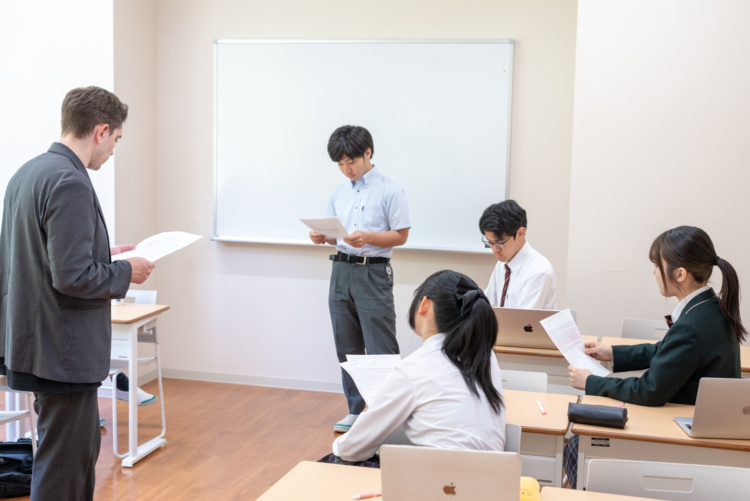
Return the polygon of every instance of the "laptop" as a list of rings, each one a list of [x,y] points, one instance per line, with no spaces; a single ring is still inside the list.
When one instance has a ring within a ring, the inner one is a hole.
[[[494,311],[498,322],[498,333],[496,345],[503,346],[527,348],[558,349],[540,323],[540,321],[559,312],[555,310],[541,310],[506,308],[494,307]]]
[[[383,445],[380,449],[380,458],[383,501],[411,500],[432,501],[449,499],[453,501],[519,501],[521,466],[521,457],[518,453],[504,452],[454,450],[425,447],[396,445]]]
[[[720,378],[701,378],[698,391],[693,418],[677,417],[673,418],[691,438],[737,439],[750,439],[750,379]]]

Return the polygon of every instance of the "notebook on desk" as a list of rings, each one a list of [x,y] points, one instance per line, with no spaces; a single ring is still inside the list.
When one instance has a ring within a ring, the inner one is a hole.
[[[555,310],[546,310],[503,308],[493,307],[498,323],[498,336],[495,344],[501,346],[548,349],[557,350],[556,346],[540,323],[540,321],[559,312]],[[575,318],[575,313],[571,312]]]
[[[518,453],[504,452],[452,450],[424,447],[392,445],[383,445],[380,449],[381,479],[383,501],[417,499],[421,501],[444,501],[448,499],[455,501],[518,501],[520,492],[521,458]]]
[[[691,438],[737,439],[750,439],[750,379],[718,378],[701,378],[699,386],[693,418],[677,417],[673,418]]]

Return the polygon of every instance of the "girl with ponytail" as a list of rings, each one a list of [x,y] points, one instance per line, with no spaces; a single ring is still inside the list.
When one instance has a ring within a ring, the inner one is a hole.
[[[730,263],[718,256],[708,235],[701,228],[681,226],[662,233],[656,238],[651,247],[649,257],[654,265],[654,273],[661,294],[667,297],[676,296],[680,301],[671,316],[667,317],[669,329],[663,340],[657,343],[614,347],[592,342],[585,352],[600,360],[612,360],[614,372],[649,369],[639,378],[603,378],[591,375],[588,371],[569,366],[571,386],[585,390],[586,394],[607,396],[638,405],[658,406],[669,402],[694,405],[700,379],[704,377],[740,378],[739,343],[745,339],[747,332],[741,321],[739,306],[740,291],[737,275]],[[722,287],[719,295],[707,284],[715,265],[722,272]]]
[[[730,263],[718,256],[708,235],[702,229],[689,226],[680,226],[662,233],[654,240],[648,256],[654,265],[654,274],[661,294],[666,297],[676,296],[680,301],[671,315],[666,317],[669,329],[661,342],[629,346],[610,346],[597,343],[587,343],[585,352],[599,360],[611,360],[614,372],[646,370],[641,377],[620,378],[604,378],[592,375],[589,370],[568,366],[571,385],[589,395],[606,396],[629,403],[648,406],[661,406],[668,402],[695,405],[699,382],[702,377],[740,378],[740,357],[739,344],[746,338],[747,332],[741,321],[739,307],[740,289],[737,275]],[[578,440],[574,440],[566,450],[565,466],[573,487],[575,478],[573,466]],[[718,267],[722,275],[722,286],[719,295],[708,285],[714,267]]]
[[[409,322],[415,333],[423,338],[423,346],[402,360],[387,378],[369,406],[347,433],[333,442],[333,454],[338,461],[356,462],[370,459],[391,434],[401,427],[412,444],[440,448],[504,451],[505,445],[505,414],[503,404],[500,369],[492,350],[497,334],[497,323],[493,310],[481,289],[467,276],[451,271],[440,271],[431,276],[417,288],[409,313]]]

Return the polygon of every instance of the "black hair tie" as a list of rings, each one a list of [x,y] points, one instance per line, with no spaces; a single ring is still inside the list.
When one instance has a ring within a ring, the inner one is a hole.
[[[457,293],[456,297],[461,309],[461,317],[466,316],[471,309],[474,302],[478,299],[483,299],[489,303],[489,301],[481,289],[471,289],[464,293]]]
[[[719,262],[721,258],[717,255],[714,261],[714,265],[718,266],[719,264]]]

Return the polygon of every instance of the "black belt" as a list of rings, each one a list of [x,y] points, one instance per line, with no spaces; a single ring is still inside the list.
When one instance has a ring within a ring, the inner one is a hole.
[[[358,256],[339,252],[334,255],[330,255],[329,259],[333,261],[342,262],[354,263],[362,265],[385,263],[389,263],[390,258],[382,257],[378,257]]]

